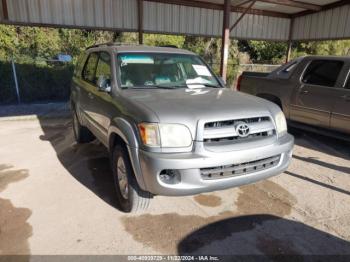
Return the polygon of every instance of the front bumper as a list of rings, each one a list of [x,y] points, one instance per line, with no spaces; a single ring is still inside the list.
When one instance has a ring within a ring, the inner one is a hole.
[[[138,149],[138,155],[141,175],[144,183],[144,189],[156,195],[177,196],[189,195],[225,189],[251,183],[277,175],[285,171],[288,167],[291,160],[294,141],[293,136],[287,134],[271,144],[259,147],[244,150],[240,149],[235,151],[215,153],[202,152],[178,153],[158,153],[148,152]],[[236,164],[254,161],[275,156],[280,155],[279,163],[270,168],[251,173],[240,175],[208,180],[203,179],[200,168],[206,168]],[[176,184],[171,184],[165,183],[161,180],[159,175],[162,170],[170,170],[177,170],[181,177],[180,182]]]

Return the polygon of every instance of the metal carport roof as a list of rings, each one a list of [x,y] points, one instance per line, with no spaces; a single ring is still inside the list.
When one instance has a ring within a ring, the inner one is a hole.
[[[350,0],[1,0],[0,9],[0,23],[8,24],[97,29],[139,32],[141,43],[143,32],[222,37],[224,45],[222,53],[224,58],[227,57],[228,39],[251,39],[280,41],[342,39],[350,38]],[[223,59],[222,72],[225,67],[225,59]]]

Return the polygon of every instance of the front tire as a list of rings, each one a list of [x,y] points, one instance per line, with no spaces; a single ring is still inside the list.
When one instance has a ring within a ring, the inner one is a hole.
[[[123,212],[135,212],[144,210],[148,208],[150,203],[151,195],[150,193],[142,190],[139,186],[137,182],[129,159],[129,155],[127,149],[120,145],[116,145],[114,148],[111,161],[115,187],[117,195],[118,204]]]

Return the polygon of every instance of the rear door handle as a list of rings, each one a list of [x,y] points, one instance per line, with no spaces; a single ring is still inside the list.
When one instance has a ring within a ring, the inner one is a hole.
[[[301,90],[301,93],[304,94],[308,94],[310,92],[307,90]]]
[[[94,95],[93,97],[92,93],[88,93],[88,95],[90,99],[94,99]]]

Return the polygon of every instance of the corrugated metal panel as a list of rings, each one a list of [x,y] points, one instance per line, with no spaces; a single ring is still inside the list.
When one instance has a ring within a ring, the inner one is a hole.
[[[335,39],[339,39],[350,38],[350,5],[346,5],[344,6],[329,10],[296,18],[295,20],[292,38],[294,40],[318,40]]]
[[[144,2],[144,30],[150,32],[160,32],[176,34],[191,34],[196,35],[219,36],[221,35],[222,25],[222,11],[208,9],[174,5],[152,2]]]
[[[278,41],[283,40],[287,40],[289,35],[290,20],[284,18],[270,17],[258,15],[247,14],[239,23],[235,29],[231,33],[231,37],[241,39],[251,39],[272,40],[276,40]],[[231,24],[233,25],[241,15],[240,13],[232,13],[231,18]]]
[[[27,2],[25,1],[14,0],[12,1],[7,1],[8,8],[9,20],[15,19],[15,21],[22,22],[27,22],[28,20],[28,13],[26,9],[26,6]]]
[[[137,15],[137,0],[12,0],[8,2],[9,22],[38,23],[65,26],[93,27],[131,31],[136,31],[138,26]],[[175,5],[144,1],[144,31],[149,32],[180,34],[185,34],[221,37],[223,11],[203,8]],[[301,17],[296,18],[293,33],[293,40],[318,40],[327,39],[350,38],[350,4],[337,8]],[[290,24],[290,20],[285,18],[263,16],[259,15],[247,14],[231,33],[231,37],[241,39],[279,40],[283,41],[288,40]],[[233,12],[231,16],[231,25],[235,22],[241,14]]]
[[[53,24],[70,26],[93,27],[101,28],[102,27],[126,30],[137,30],[137,0],[12,0],[8,2],[9,21],[15,22]]]
[[[179,34],[187,34],[209,36],[221,36],[222,30],[222,20],[223,12],[219,10],[213,10],[195,7],[180,6],[153,2],[144,2],[144,30],[147,32],[153,32]],[[290,20],[283,18],[279,18],[248,14],[243,18],[235,29],[231,33],[231,37],[235,38],[277,40],[288,40]],[[241,14],[233,12],[231,15],[231,25],[237,20]]]
[[[62,6],[64,14],[67,14],[63,16],[63,24],[66,25],[73,25],[75,24],[74,17],[73,4],[71,0],[62,0],[62,2],[63,6]]]

